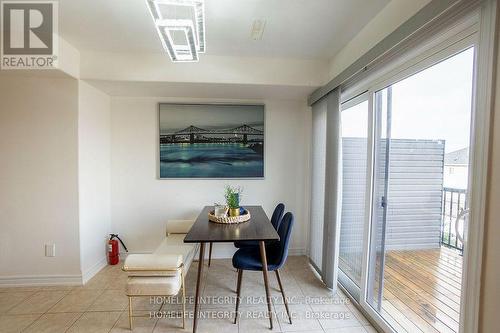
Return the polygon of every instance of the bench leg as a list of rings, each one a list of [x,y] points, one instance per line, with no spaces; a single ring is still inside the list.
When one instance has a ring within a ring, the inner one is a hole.
[[[184,330],[185,326],[186,309],[186,305],[185,288],[185,284],[184,269],[181,270],[182,288],[182,308],[183,306],[182,313],[182,327]]]
[[[132,297],[130,296],[128,297],[129,303],[128,309],[129,315],[129,327],[131,331],[133,328],[133,320],[132,303]]]

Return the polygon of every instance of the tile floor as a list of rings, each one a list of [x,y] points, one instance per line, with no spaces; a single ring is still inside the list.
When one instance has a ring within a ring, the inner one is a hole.
[[[65,286],[0,288],[0,332],[129,332],[128,325],[127,298],[124,293],[127,276],[118,265],[106,267],[84,286],[71,287]],[[285,332],[370,333],[376,332],[342,293],[333,294],[321,284],[307,264],[307,258],[298,256],[289,258],[287,263],[281,272],[286,293],[290,303],[293,324],[289,324],[275,275],[271,271],[270,279],[273,302],[274,332]],[[242,299],[240,309],[240,318],[237,324],[233,324],[235,299],[236,271],[232,268],[230,259],[213,260],[210,268],[204,270],[202,318],[199,322],[198,332],[203,333],[239,332],[243,333],[262,332],[269,332],[262,275],[258,272],[244,272],[242,286]],[[134,332],[192,332],[192,316],[196,277],[197,263],[194,261],[186,277],[187,304],[188,316],[185,329],[181,329],[181,319],[169,315],[178,313],[181,307],[175,300],[168,300],[152,319],[148,316],[160,309],[161,299],[142,298],[134,300],[134,311],[149,317],[134,319]]]

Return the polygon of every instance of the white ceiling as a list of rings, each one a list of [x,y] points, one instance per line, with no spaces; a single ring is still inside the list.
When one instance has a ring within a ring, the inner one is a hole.
[[[246,57],[278,57],[323,59],[331,57],[343,47],[387,4],[390,0],[205,0],[206,10],[207,54]],[[145,0],[59,0],[59,22],[61,36],[81,51],[87,50],[110,52],[158,53],[163,51],[146,4]],[[267,21],[262,40],[255,41],[250,38],[250,33],[254,19],[263,19]]]

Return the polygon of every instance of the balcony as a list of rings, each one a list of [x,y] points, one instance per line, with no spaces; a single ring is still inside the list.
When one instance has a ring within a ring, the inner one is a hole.
[[[391,325],[399,332],[431,332],[435,333],[442,332],[458,332],[459,324],[461,282],[462,270],[462,258],[458,250],[452,249],[448,245],[437,249],[402,251],[387,251],[386,256],[382,310]]]
[[[399,332],[420,332],[424,333],[433,332],[458,332],[459,328],[460,299],[461,293],[462,265],[463,244],[460,239],[464,231],[463,220],[459,220],[457,225],[457,216],[467,206],[465,189],[443,187],[442,202],[441,247],[433,249],[399,250],[390,250],[386,252],[382,309],[391,325]]]

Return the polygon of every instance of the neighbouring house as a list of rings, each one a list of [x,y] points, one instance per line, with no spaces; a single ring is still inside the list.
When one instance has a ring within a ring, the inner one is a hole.
[[[468,147],[450,152],[446,154],[444,160],[444,177],[443,182],[444,187],[462,189],[466,189],[468,180],[469,151],[469,147]]]

